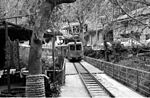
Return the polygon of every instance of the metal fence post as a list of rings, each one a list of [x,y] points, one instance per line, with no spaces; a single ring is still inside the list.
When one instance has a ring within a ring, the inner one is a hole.
[[[100,62],[99,69],[102,70],[102,62]]]
[[[125,82],[128,83],[128,76],[126,75],[128,75],[127,71],[127,67],[125,73]]]
[[[112,69],[113,73],[112,77],[114,78],[114,65],[112,64],[113,71]]]
[[[120,67],[118,67],[118,78],[121,82],[120,71]]]
[[[106,63],[104,63],[104,72],[107,73],[106,70]]]

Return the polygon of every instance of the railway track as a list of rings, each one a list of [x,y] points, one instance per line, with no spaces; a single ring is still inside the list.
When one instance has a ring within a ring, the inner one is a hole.
[[[100,82],[85,68],[81,63],[80,63],[74,63],[74,65],[83,83],[85,87],[88,92],[90,97],[92,98],[95,97],[100,97],[98,98],[103,97],[107,98],[114,97]]]

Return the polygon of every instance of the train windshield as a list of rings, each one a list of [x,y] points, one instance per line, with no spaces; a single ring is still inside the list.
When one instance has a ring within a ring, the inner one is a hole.
[[[75,45],[70,45],[70,50],[75,50]]]
[[[77,44],[76,46],[76,50],[81,50],[81,44]]]

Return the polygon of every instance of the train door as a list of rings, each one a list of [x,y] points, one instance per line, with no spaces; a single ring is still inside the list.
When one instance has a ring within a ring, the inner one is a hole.
[[[76,54],[79,60],[83,58],[83,47],[82,43],[78,43],[77,45],[76,43]]]
[[[73,53],[75,49],[75,45],[73,44],[69,44],[68,47],[68,59],[71,59],[73,55]]]

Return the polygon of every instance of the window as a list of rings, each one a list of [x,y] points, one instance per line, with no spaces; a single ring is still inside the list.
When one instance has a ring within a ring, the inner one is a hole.
[[[73,26],[73,32],[76,32],[76,28],[77,27]]]
[[[81,50],[81,44],[77,44],[76,46],[76,50]]]
[[[146,34],[146,40],[150,39],[150,34]]]
[[[75,45],[70,45],[70,50],[75,50]]]

